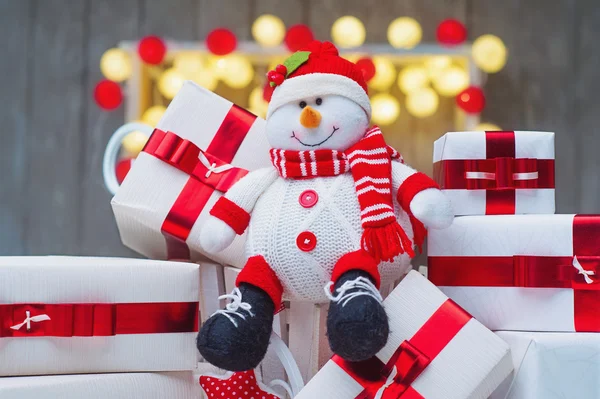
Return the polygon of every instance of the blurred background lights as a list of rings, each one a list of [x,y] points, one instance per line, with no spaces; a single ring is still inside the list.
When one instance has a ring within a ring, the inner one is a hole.
[[[190,79],[199,85],[209,90],[213,91],[217,88],[218,80],[215,74],[213,69],[209,68],[203,68]]]
[[[437,93],[432,88],[424,87],[409,93],[406,98],[406,108],[408,112],[414,116],[421,118],[427,117],[433,115],[437,111],[439,104],[439,98]]]
[[[463,90],[469,85],[469,78],[466,71],[462,68],[457,66],[451,66],[442,72],[434,81],[434,87],[441,95],[451,97],[455,96]]]
[[[126,151],[129,156],[136,157],[142,150],[148,140],[148,136],[140,131],[134,131],[125,136],[122,142],[122,147],[124,151]]]
[[[451,57],[447,56],[434,56],[426,58],[424,65],[427,71],[429,78],[433,80],[437,79],[447,68],[451,66],[452,62]]]
[[[373,123],[381,125],[389,125],[396,121],[400,112],[400,106],[397,98],[387,93],[382,93],[376,95],[371,98],[372,114],[372,119]]]
[[[180,89],[184,83],[185,79],[175,68],[171,68],[163,72],[158,81],[158,88],[160,92],[165,98],[170,99],[174,98],[174,97]]]
[[[219,67],[221,69],[220,74],[221,79],[229,86],[233,88],[240,89],[249,85],[254,76],[254,70],[248,58],[241,56],[242,55],[231,54],[218,61]]]
[[[410,49],[419,44],[422,38],[422,29],[420,24],[415,19],[408,17],[402,17],[394,20],[388,27],[387,36],[389,42],[394,48]]]
[[[490,123],[479,123],[474,129],[474,131],[502,131],[502,128],[494,124]]]
[[[380,56],[376,56],[372,58],[372,60],[375,66],[375,75],[368,83],[371,87],[377,90],[386,90],[390,88],[396,79],[396,70],[392,62],[387,58]]]
[[[256,87],[251,91],[249,98],[249,110],[256,115],[260,117],[265,118],[267,113],[268,103],[264,100],[263,95],[263,89],[260,87]]]
[[[505,66],[507,59],[507,50],[502,40],[498,37],[493,35],[488,34],[479,37],[474,42],[472,46],[472,53],[473,59],[476,65],[485,72],[490,73],[495,73],[501,70]]]
[[[364,25],[358,18],[351,16],[343,16],[335,21],[331,30],[331,35],[335,44],[343,48],[350,48],[360,46],[365,42],[366,32]]]
[[[277,46],[282,43],[286,33],[285,25],[281,19],[273,15],[265,14],[256,19],[252,26],[252,34],[256,42],[266,47],[272,47]]]
[[[165,106],[160,105],[156,105],[147,109],[143,114],[141,119],[145,123],[153,127],[156,127],[166,110]]]
[[[128,79],[132,73],[132,67],[129,54],[124,50],[116,48],[113,48],[106,51],[102,56],[100,60],[100,69],[102,73],[106,78],[115,82],[121,82]]]
[[[403,93],[408,94],[416,90],[423,88],[429,84],[429,78],[427,72],[425,68],[419,65],[417,65],[404,67],[398,77],[398,86]]]
[[[183,52],[178,54],[174,57],[173,64],[174,68],[186,79],[193,79],[198,73],[202,71],[203,67],[203,62],[202,58],[199,53],[191,52]]]

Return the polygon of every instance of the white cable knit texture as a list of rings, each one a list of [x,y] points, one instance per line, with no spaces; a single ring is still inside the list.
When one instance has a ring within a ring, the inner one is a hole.
[[[211,317],[217,314],[221,314],[227,317],[232,323],[236,327],[238,327],[238,321],[232,316],[236,316],[244,320],[246,319],[246,315],[241,313],[240,309],[246,311],[251,317],[255,315],[251,312],[252,306],[247,303],[242,301],[242,296],[241,292],[239,288],[235,288],[231,294],[226,294],[218,297],[219,300],[231,300],[231,302],[227,304],[225,309],[218,310],[211,315]]]
[[[252,213],[246,247],[248,256],[262,255],[277,275],[283,285],[285,299],[323,303],[329,301],[322,288],[331,280],[332,270],[339,259],[344,255],[359,249],[363,230],[361,224],[361,212],[357,198],[354,181],[350,172],[336,177],[322,177],[307,179],[276,179],[259,198]],[[396,257],[393,262],[382,262],[379,267],[383,283],[399,279],[410,267],[410,258],[404,254]],[[409,176],[415,173],[413,169],[399,162],[392,162],[392,181],[393,193],[396,193],[401,183]],[[312,251],[303,252],[296,245],[296,237],[303,231],[313,232],[318,240],[316,246]],[[411,239],[413,235],[412,228],[408,217],[396,202],[394,194],[394,211],[399,223]],[[305,208],[299,204],[299,197],[304,191],[310,189],[316,191],[319,197],[315,207]],[[237,198],[229,198],[238,203]]]
[[[335,282],[329,282],[324,289],[325,294],[330,301],[340,303],[344,307],[348,302],[357,297],[362,296],[369,296],[375,299],[380,303],[382,303],[383,299],[380,293],[371,281],[364,277],[359,277],[354,280],[344,282],[336,291],[336,295],[331,294],[331,289]],[[354,289],[360,289],[353,292],[347,292]]]

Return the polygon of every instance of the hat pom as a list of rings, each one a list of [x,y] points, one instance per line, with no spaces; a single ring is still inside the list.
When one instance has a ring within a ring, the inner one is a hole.
[[[310,43],[303,51],[308,51],[311,53],[311,57],[335,56],[339,55],[338,49],[330,42],[322,42],[315,40]]]

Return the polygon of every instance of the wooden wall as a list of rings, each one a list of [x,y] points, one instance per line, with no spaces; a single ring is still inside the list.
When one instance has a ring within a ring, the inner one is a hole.
[[[120,243],[101,176],[101,156],[111,132],[123,123],[123,112],[103,113],[96,108],[91,99],[92,86],[100,79],[99,58],[106,49],[125,39],[135,39],[146,34],[156,34],[175,39],[200,40],[213,28],[223,25],[233,29],[240,39],[250,39],[250,23],[261,13],[272,13],[281,17],[286,24],[308,23],[319,39],[328,39],[331,23],[339,16],[350,14],[360,17],[367,27],[369,42],[384,42],[387,24],[396,16],[413,16],[423,24],[425,41],[433,41],[435,28],[443,18],[454,17],[466,22],[472,39],[483,33],[495,33],[503,38],[510,52],[509,64],[501,73],[489,77],[487,84],[488,106],[483,118],[507,129],[534,129],[556,131],[558,212],[600,212],[599,134],[594,130],[600,123],[599,101],[600,85],[600,6],[593,0],[273,0],[0,0],[0,120],[0,255],[38,254],[133,255]],[[414,140],[429,144],[433,138],[415,135]]]

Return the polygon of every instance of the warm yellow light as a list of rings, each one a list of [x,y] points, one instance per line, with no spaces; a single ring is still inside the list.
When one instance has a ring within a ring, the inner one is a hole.
[[[451,66],[440,74],[440,75],[434,82],[434,86],[441,95],[450,97],[455,96],[463,90],[468,87],[469,82],[469,78],[466,71],[462,68],[457,66]]]
[[[158,89],[162,95],[168,99],[172,99],[177,93],[181,88],[185,80],[183,76],[174,68],[170,68],[163,72],[160,77],[158,81]]]
[[[398,100],[393,96],[387,93],[382,93],[376,95],[371,98],[372,114],[372,121],[377,124],[382,125],[388,125],[396,121],[400,112],[400,106]]]
[[[507,58],[507,50],[505,45],[499,37],[493,35],[487,34],[476,39],[472,46],[472,55],[475,63],[479,68],[488,73],[495,73],[501,70],[505,66]]]
[[[408,17],[402,17],[396,19],[389,25],[387,33],[388,40],[391,45],[396,48],[410,49],[419,44],[422,38],[422,29],[419,23],[415,19]]]
[[[271,47],[278,46],[283,41],[286,31],[285,25],[281,19],[273,15],[265,14],[255,20],[252,26],[252,34],[256,42],[266,47]]]
[[[353,16],[343,16],[335,21],[331,30],[331,35],[335,44],[343,48],[347,48],[358,47],[364,43],[366,35],[365,27],[359,19]]]
[[[385,90],[389,89],[394,82],[396,78],[396,71],[394,66],[391,61],[387,58],[380,56],[374,56],[372,59],[376,69],[375,75],[368,83],[371,87],[377,90]]]
[[[437,93],[432,89],[428,87],[425,87],[409,93],[406,98],[406,107],[408,112],[414,116],[421,118],[427,117],[432,115],[437,111],[439,104],[439,98]]]
[[[159,122],[166,110],[164,106],[159,105],[155,105],[147,109],[143,114],[141,120],[145,123],[153,127],[155,127]]]
[[[502,128],[494,124],[490,123],[480,123],[475,127],[474,131],[502,131]]]
[[[216,67],[217,75],[229,86],[237,89],[246,87],[252,80],[254,76],[254,70],[248,58],[237,54],[231,54],[219,59],[216,63]]]
[[[266,116],[268,106],[268,102],[265,101],[263,97],[263,91],[262,87],[255,87],[251,92],[249,98],[249,111],[262,118],[265,118]]]
[[[192,52],[183,52],[178,54],[174,57],[173,64],[174,68],[186,79],[191,79],[199,73],[204,68],[204,64],[200,55],[200,54]]]
[[[272,59],[271,59],[267,67],[267,72],[269,71],[276,70],[274,69],[278,66],[277,65],[283,64],[285,60],[285,58],[277,57]]]
[[[209,68],[203,68],[191,78],[194,82],[207,89],[211,91],[215,90],[218,84],[218,80],[213,70]]]
[[[132,157],[136,157],[141,151],[148,140],[148,136],[140,131],[133,131],[123,138],[122,143],[121,142],[123,148],[128,154],[128,155]]]
[[[102,56],[100,62],[100,69],[103,75],[108,79],[117,82],[121,82],[129,78],[132,73],[132,67],[130,58],[127,52],[121,49],[113,48],[106,51]]]
[[[398,80],[398,86],[403,93],[407,94],[413,92],[426,86],[429,84],[429,78],[426,70],[423,66],[407,66],[399,73]]]
[[[427,58],[424,64],[427,71],[429,77],[433,80],[437,79],[441,74],[443,72],[452,64],[452,59],[448,56],[434,56]]]

